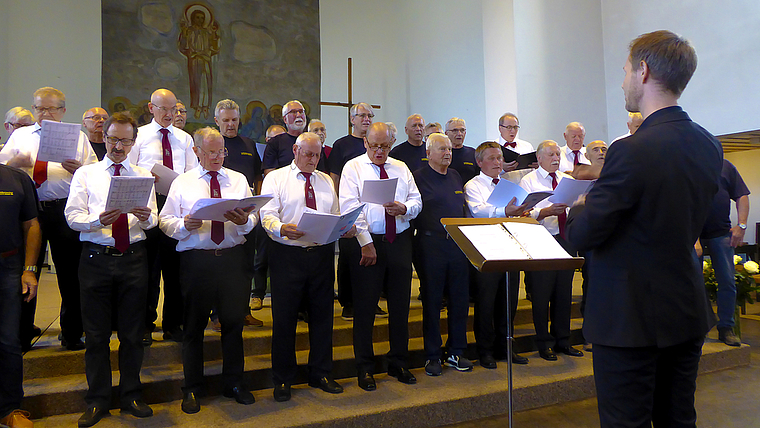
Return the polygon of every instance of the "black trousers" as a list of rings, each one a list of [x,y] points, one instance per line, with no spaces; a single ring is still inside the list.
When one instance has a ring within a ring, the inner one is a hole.
[[[462,356],[467,347],[467,321],[469,309],[469,262],[453,240],[440,236],[430,236],[417,232],[416,241],[425,283],[422,293],[423,311],[423,329],[425,354],[427,360],[440,359],[442,355],[442,341],[440,329],[440,311],[444,292],[448,292],[448,338],[446,346],[449,354]]]
[[[83,331],[80,301],[80,285],[78,271],[78,267],[82,250],[82,244],[79,240],[79,233],[71,229],[66,222],[64,214],[67,199],[58,199],[58,200],[41,202],[42,209],[38,217],[42,231],[42,249],[49,242],[51,250],[51,256],[55,265],[59,291],[61,298],[60,322],[63,338],[69,343],[75,343],[81,339]],[[37,264],[39,271],[44,260],[44,251],[41,251]]]
[[[334,277],[334,245],[330,244],[306,248],[286,245],[272,240],[269,247],[273,327],[272,338],[272,371],[275,384],[292,384],[297,374],[297,364],[295,351],[296,328],[298,320],[298,312],[302,301],[306,302],[309,319],[308,327],[310,349],[308,363],[310,378],[315,380],[325,376],[329,376],[332,370],[333,291]]]
[[[652,347],[636,348],[624,348],[605,346],[594,343],[594,377],[597,391],[599,415],[602,428],[615,427],[696,427],[696,411],[694,407],[694,398],[698,368],[704,338],[700,337],[674,346],[663,348]]]
[[[389,318],[389,336],[390,350],[387,356],[389,365],[408,369],[408,319],[410,302],[412,269],[412,232],[408,229],[395,237],[393,244],[384,239],[384,235],[371,234],[377,255],[377,262],[371,266],[360,266],[361,250],[357,239],[349,240],[350,249],[347,255],[352,276],[354,317],[353,322],[353,342],[357,371],[374,373],[373,331],[376,309],[383,286],[387,282],[387,303]]]
[[[110,340],[112,332],[112,309],[116,301],[119,345],[119,369],[120,373],[119,388],[121,405],[125,405],[131,400],[140,398],[141,390],[140,373],[144,351],[141,341],[144,330],[143,322],[147,296],[147,282],[148,276],[146,250],[143,242],[131,244],[128,250],[121,256],[104,255],[102,246],[85,242],[79,265],[79,274],[81,286],[81,305],[86,309],[83,313],[83,322],[86,335],[85,367],[89,390],[84,398],[88,405],[109,406],[111,397],[111,387]]]
[[[533,321],[536,335],[534,340],[539,351],[554,346],[565,347],[569,346],[571,308],[572,300],[572,285],[574,270],[563,270],[559,271],[535,271],[525,275],[530,276],[532,283],[532,309]],[[569,254],[575,254],[569,243],[558,235],[554,237]],[[548,325],[551,319],[551,326]]]
[[[352,270],[349,254],[352,250],[353,246],[355,243],[355,238],[340,238],[338,241],[338,246],[339,250],[337,266],[337,275],[338,301],[342,307],[351,306],[353,303]]]
[[[512,329],[514,326],[514,321],[517,308],[520,276],[519,271],[506,273],[500,272],[476,272],[477,291],[474,313],[475,317],[474,330],[479,356],[494,355],[501,357],[507,356],[507,286],[506,279],[509,274],[509,298]]]
[[[170,331],[179,328],[183,322],[183,307],[179,268],[180,258],[176,248],[178,241],[164,234],[157,226],[156,227],[145,232],[148,239],[145,240],[147,252],[149,274],[148,297],[145,322],[147,331],[154,331],[160,292],[160,284],[163,276],[164,288],[164,298],[162,316],[162,331]],[[159,213],[167,200],[165,195],[156,194]]]
[[[249,235],[245,237],[250,241],[253,240],[255,244],[255,253],[253,261],[253,288],[252,295],[259,298],[264,299],[266,294],[269,265],[268,260],[268,250],[271,240],[260,222],[257,223],[252,232],[253,239],[249,239]]]
[[[244,367],[244,357],[242,333],[250,295],[250,283],[246,282],[244,267],[245,251],[241,244],[231,248],[218,251],[210,250],[188,250],[180,253],[182,295],[184,303],[184,335],[182,347],[182,356],[185,380],[183,388],[184,392],[199,392],[204,388],[203,365],[203,345],[204,333],[211,309],[215,308],[221,324],[221,341],[223,361],[223,388],[242,387]]]
[[[23,298],[21,291],[21,277],[24,267],[24,260],[23,252],[4,258],[0,258],[0,420],[13,411],[20,408],[23,395],[23,361],[21,343],[19,337],[19,324]]]

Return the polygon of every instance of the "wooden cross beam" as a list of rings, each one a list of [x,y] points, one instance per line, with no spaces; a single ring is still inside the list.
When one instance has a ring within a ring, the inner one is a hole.
[[[348,133],[350,133],[351,128],[351,124],[350,109],[353,105],[352,90],[352,58],[348,57],[348,66],[347,70],[348,78],[348,98],[347,102],[328,102],[322,101],[319,105],[328,106],[343,107],[349,109],[347,116],[348,120]],[[382,107],[379,105],[371,104],[371,107],[375,109],[379,109]]]

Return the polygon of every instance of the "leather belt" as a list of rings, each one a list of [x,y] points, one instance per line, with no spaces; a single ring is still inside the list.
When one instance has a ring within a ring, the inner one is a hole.
[[[446,232],[442,232],[426,230],[418,230],[417,233],[426,236],[436,237],[442,239],[450,239],[450,235]]]
[[[126,252],[122,252],[112,246],[107,246],[89,242],[84,243],[84,248],[92,253],[100,255],[105,255],[115,257],[120,257],[126,254],[132,254],[144,246],[143,240],[130,244],[130,245]]]

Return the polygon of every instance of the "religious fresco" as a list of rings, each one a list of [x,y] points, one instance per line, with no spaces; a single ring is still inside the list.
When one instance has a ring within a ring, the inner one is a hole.
[[[204,126],[214,125],[213,110],[219,100],[227,98],[235,100],[241,107],[241,134],[263,143],[266,129],[273,124],[282,124],[282,105],[292,99],[301,100],[308,114],[311,105],[319,105],[320,65],[318,0],[216,0],[183,2],[160,0],[102,0],[103,53],[102,58],[102,106],[111,112],[127,110],[142,124],[149,122],[151,118],[146,106],[151,93],[158,88],[170,89],[187,104],[188,112],[186,131],[191,132]]]

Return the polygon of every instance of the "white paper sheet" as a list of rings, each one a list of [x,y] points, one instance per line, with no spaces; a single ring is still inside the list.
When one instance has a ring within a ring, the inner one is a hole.
[[[167,167],[160,163],[156,163],[151,170],[152,173],[156,175],[158,179],[156,183],[156,191],[160,194],[164,195],[168,195],[169,190],[172,182],[179,174],[173,170]]]
[[[460,226],[460,231],[472,242],[475,247],[486,260],[522,260],[529,259],[530,257],[512,235],[503,228],[501,224],[493,224],[491,225],[482,225]]]
[[[363,187],[361,197],[361,202],[366,203],[372,203],[383,204],[395,201],[395,195],[398,178],[395,177],[390,179],[372,180],[365,180],[363,183]]]
[[[519,206],[527,202],[525,210],[533,208],[537,203],[552,195],[551,191],[543,192],[534,192],[530,194],[518,185],[506,179],[501,179],[487,201],[490,204],[497,207],[507,206],[513,197],[517,199],[515,205]]]
[[[589,180],[577,180],[566,178],[562,179],[554,190],[554,194],[549,198],[549,202],[557,204],[563,204],[570,205],[581,195],[587,192],[595,181]]]
[[[256,144],[256,149],[259,156],[261,161],[263,161],[264,152],[266,148],[267,144],[257,143]]]
[[[343,215],[337,215],[319,212],[309,208],[306,209],[297,224],[297,230],[301,231],[305,233],[298,241],[321,244],[327,244],[336,240],[351,228],[361,212],[364,205],[361,205],[350,212]]]
[[[551,234],[543,225],[514,222],[504,222],[503,225],[522,245],[522,246],[530,255],[532,259],[561,259],[572,258],[562,247]]]
[[[81,124],[74,124],[43,120],[41,126],[41,132],[39,148],[37,156],[37,161],[48,161],[61,163],[69,159],[76,159],[77,155],[77,148],[81,130]]]
[[[119,209],[124,213],[128,212],[135,207],[144,207],[148,206],[148,202],[153,188],[154,181],[153,177],[117,176],[111,179],[105,210],[107,211],[115,209]]]
[[[229,211],[237,208],[241,208],[245,209],[252,208],[252,212],[256,212],[272,198],[272,195],[260,195],[241,199],[207,198],[199,199],[193,206],[189,214],[190,218],[205,220],[227,221],[223,214]]]

